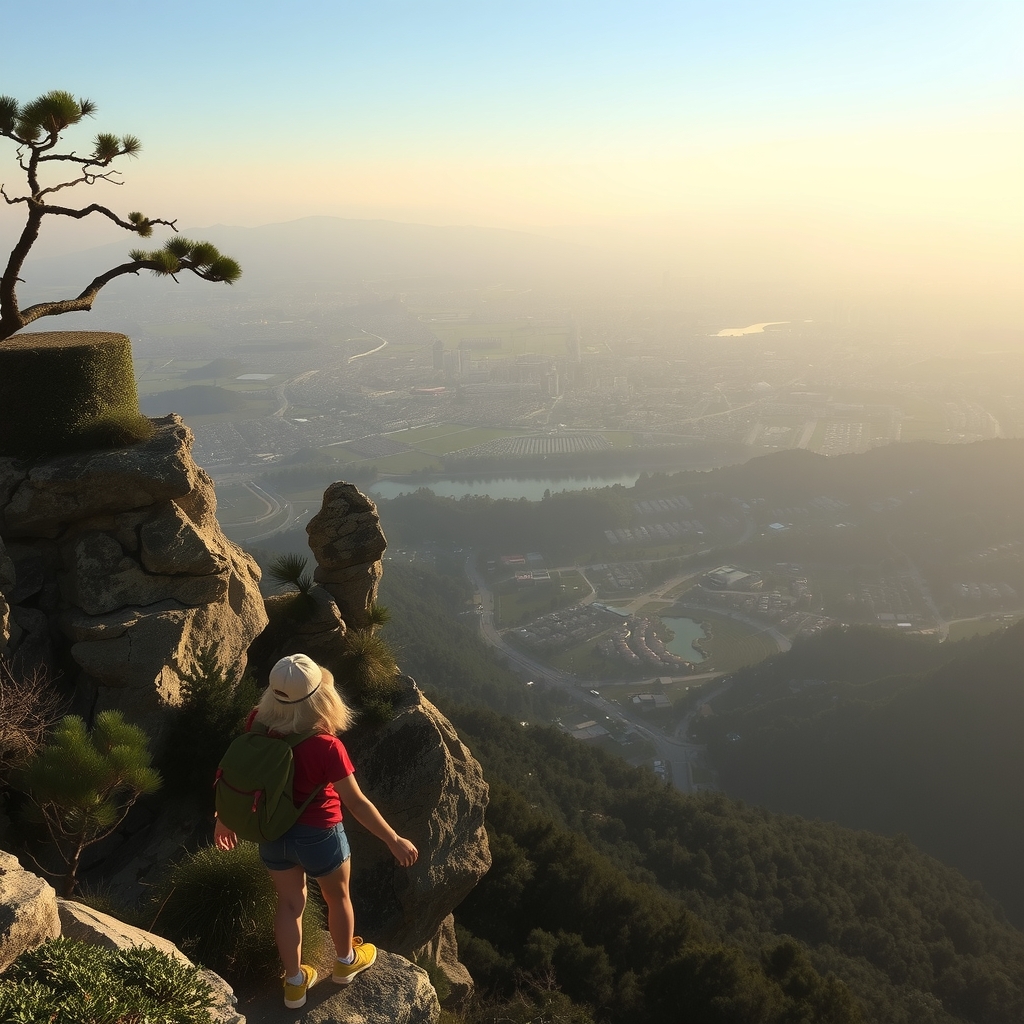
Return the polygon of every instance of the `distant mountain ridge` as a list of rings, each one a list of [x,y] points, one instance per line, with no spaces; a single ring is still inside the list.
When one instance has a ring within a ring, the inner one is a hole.
[[[473,283],[504,281],[525,286],[547,279],[570,280],[607,268],[592,248],[528,232],[466,226],[438,226],[378,220],[358,220],[317,216],[253,227],[218,225],[180,230],[183,236],[207,239],[240,262],[244,273],[236,288],[240,291],[295,285],[330,288],[362,281],[420,279],[452,280]],[[126,233],[124,241],[61,256],[36,259],[26,264],[26,289],[83,286],[92,275],[124,261],[136,241]]]

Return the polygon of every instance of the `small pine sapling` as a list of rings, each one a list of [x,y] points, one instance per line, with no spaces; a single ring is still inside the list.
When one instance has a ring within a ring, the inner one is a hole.
[[[74,893],[82,854],[86,847],[102,840],[117,828],[140,795],[153,793],[161,786],[161,776],[152,767],[147,735],[142,729],[125,721],[120,712],[111,710],[99,713],[91,732],[80,716],[65,716],[56,726],[45,744],[22,771],[19,784],[37,809],[60,859],[65,866],[63,893],[68,898]]]

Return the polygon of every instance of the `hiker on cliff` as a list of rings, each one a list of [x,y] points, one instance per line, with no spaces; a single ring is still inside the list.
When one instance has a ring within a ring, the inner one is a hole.
[[[377,949],[354,935],[354,913],[349,891],[350,848],[342,822],[342,807],[386,845],[402,867],[411,867],[419,856],[413,843],[397,834],[359,787],[347,751],[336,735],[351,726],[353,714],[336,690],[332,674],[305,655],[297,654],[281,659],[270,671],[269,685],[246,722],[246,733],[269,737],[255,744],[283,749],[294,770],[289,812],[298,819],[278,838],[260,841],[258,850],[276,889],[275,939],[285,970],[284,998],[288,1009],[304,1006],[308,989],[317,981],[317,970],[301,963],[302,914],[306,903],[306,875],[317,880],[328,908],[328,927],[337,953],[332,980],[344,985],[375,962]],[[231,850],[254,826],[238,818],[255,812],[263,791],[253,782],[251,793],[242,794],[243,786],[230,780],[229,755],[236,744],[253,743],[249,737],[234,741],[218,772],[218,814],[213,842],[218,849]],[[276,831],[264,824],[258,827],[257,838]],[[237,809],[230,804],[235,796]]]

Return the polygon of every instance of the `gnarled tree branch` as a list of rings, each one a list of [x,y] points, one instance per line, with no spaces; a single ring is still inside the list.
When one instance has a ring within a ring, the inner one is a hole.
[[[38,237],[44,216],[51,215],[82,219],[95,213],[105,217],[117,226],[145,238],[151,236],[154,226],[165,226],[177,233],[177,220],[151,218],[134,211],[125,218],[96,202],[80,208],[47,204],[46,197],[77,185],[93,185],[102,180],[114,185],[119,171],[105,169],[120,156],[135,157],[142,145],[136,136],[101,133],[94,139],[92,155],[82,157],[73,151],[65,153],[52,152],[64,131],[94,113],[95,105],[87,99],[76,100],[70,93],[54,90],[23,106],[8,96],[0,96],[0,137],[10,138],[17,146],[17,164],[27,177],[28,195],[11,197],[0,184],[0,195],[8,206],[26,205],[26,222],[0,279],[0,342],[40,317],[90,310],[98,292],[114,278],[148,269],[159,276],[172,276],[186,270],[207,281],[231,283],[241,275],[239,265],[210,244],[172,238],[163,248],[150,252],[135,251],[129,254],[131,261],[100,274],[77,297],[19,307],[16,291],[24,261]],[[39,164],[60,160],[80,165],[80,176],[43,187],[39,180]]]

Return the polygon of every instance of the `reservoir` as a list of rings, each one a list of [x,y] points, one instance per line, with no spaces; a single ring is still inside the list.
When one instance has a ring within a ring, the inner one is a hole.
[[[700,623],[688,618],[682,618],[659,616],[661,620],[675,635],[673,640],[665,645],[666,649],[679,656],[694,663],[698,663],[705,660],[705,655],[700,651],[692,646],[694,640],[700,640],[706,636]]]
[[[444,479],[425,479],[417,481],[379,480],[365,489],[372,498],[390,499],[425,487],[438,496],[457,498],[469,495],[485,495],[495,499],[527,499],[533,501],[541,500],[546,489],[554,493],[592,488],[602,488],[619,484],[625,487],[634,487],[639,475],[639,471],[611,476],[562,476],[554,478],[519,477]]]

